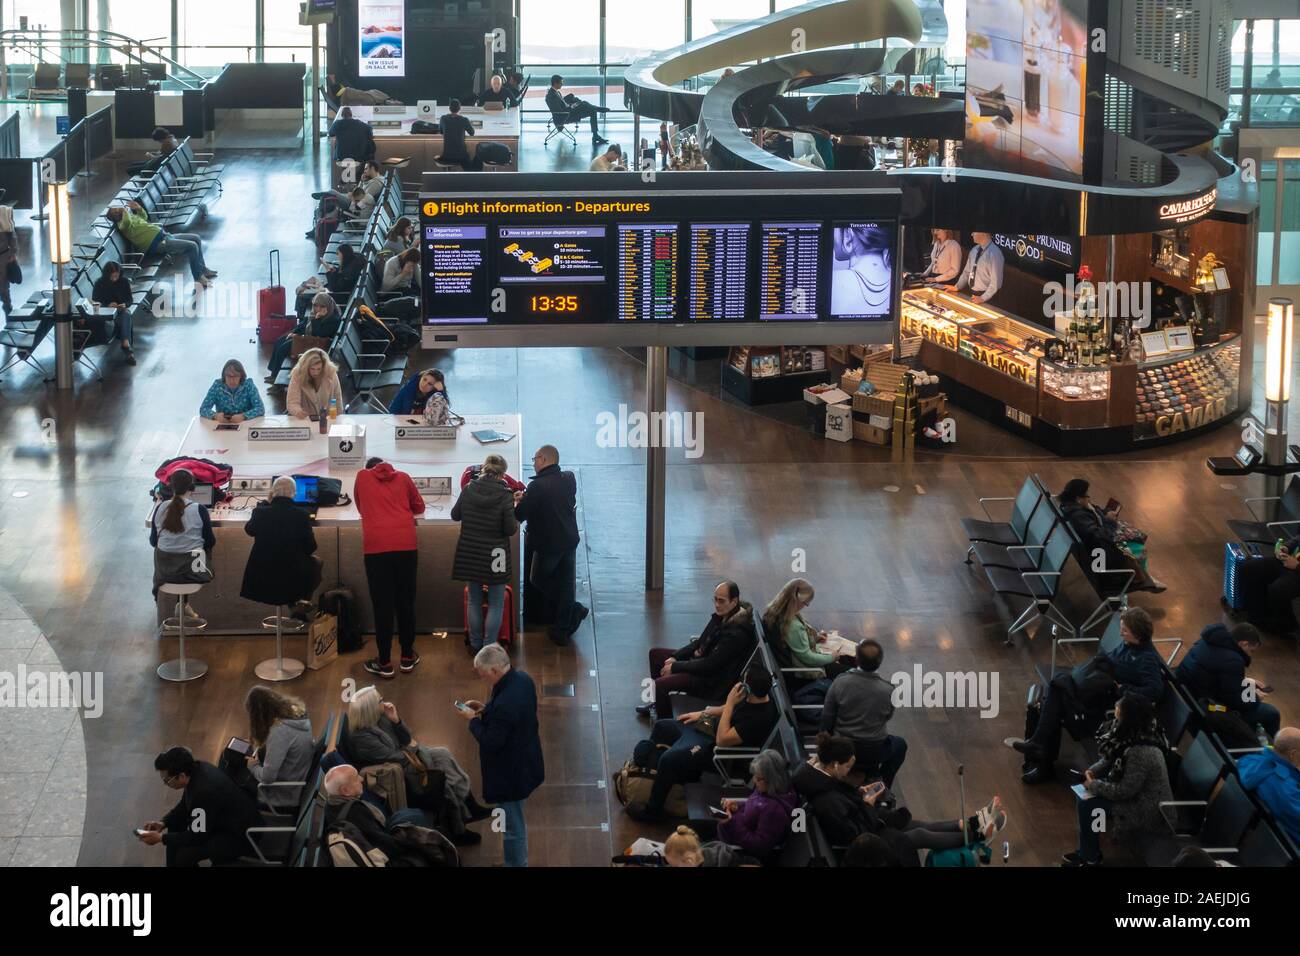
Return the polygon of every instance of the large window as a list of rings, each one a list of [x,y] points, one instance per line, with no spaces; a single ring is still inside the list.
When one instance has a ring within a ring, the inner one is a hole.
[[[548,0],[520,0],[520,21],[521,59],[524,64],[598,64],[600,59],[600,0],[564,0],[562,6]]]
[[[685,0],[657,0],[649,5],[641,0],[606,0],[606,60],[610,63],[629,63],[648,54],[677,46],[685,42]]]
[[[297,4],[280,0],[268,0],[264,4],[264,61],[269,62],[302,62],[311,64],[311,27],[299,25]],[[322,45],[325,43],[326,30],[322,28],[320,32]],[[323,50],[321,59],[323,71],[325,58]]]
[[[691,19],[691,39],[701,39],[736,25],[765,17],[770,13],[770,0],[692,0]]]
[[[179,59],[182,64],[191,68],[214,68],[232,62],[253,62],[255,58],[256,32],[256,0],[178,0],[178,33]]]

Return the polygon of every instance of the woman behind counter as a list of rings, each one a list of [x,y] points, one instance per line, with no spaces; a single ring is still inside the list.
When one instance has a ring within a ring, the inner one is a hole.
[[[242,363],[235,359],[230,359],[224,364],[221,377],[213,382],[201,403],[199,411],[200,417],[222,423],[237,423],[261,417],[265,414],[264,406],[256,387],[248,378]]]
[[[395,395],[388,409],[390,414],[401,415],[423,415],[428,401],[436,395],[449,406],[449,398],[443,373],[435,368],[430,368],[407,380]]]
[[[314,418],[323,410],[329,412],[332,399],[340,412],[343,407],[343,396],[336,366],[321,348],[312,348],[302,354],[291,372],[286,399],[287,412],[290,416],[299,419]]]

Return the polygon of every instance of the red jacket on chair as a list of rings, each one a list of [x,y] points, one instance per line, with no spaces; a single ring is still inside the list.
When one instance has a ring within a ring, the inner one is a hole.
[[[363,547],[364,555],[398,551],[413,551],[417,549],[415,518],[425,511],[425,503],[408,474],[395,469],[386,462],[381,462],[372,467],[358,472],[353,491],[353,500],[362,517]]]

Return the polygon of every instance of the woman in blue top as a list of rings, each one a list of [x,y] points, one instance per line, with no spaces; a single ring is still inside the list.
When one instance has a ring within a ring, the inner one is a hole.
[[[203,418],[225,423],[236,423],[261,417],[265,414],[264,406],[255,385],[249,380],[243,366],[238,360],[230,359],[224,364],[221,378],[214,381],[201,403],[199,414]]]
[[[411,378],[399,389],[389,407],[389,413],[402,415],[409,414],[422,415],[429,401],[436,396],[440,396],[443,403],[449,407],[449,398],[443,373],[435,368],[430,368]]]
[[[150,523],[150,542],[154,549],[153,593],[155,597],[162,583],[206,583],[212,581],[211,552],[216,542],[207,508],[188,497],[195,487],[194,475],[186,469],[177,469],[168,478],[170,497],[159,502],[152,513]]]

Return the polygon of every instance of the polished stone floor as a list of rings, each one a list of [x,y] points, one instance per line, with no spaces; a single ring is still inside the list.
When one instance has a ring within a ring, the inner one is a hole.
[[[1012,495],[1027,471],[1036,469],[1053,488],[1077,474],[1126,504],[1126,516],[1152,533],[1152,567],[1171,587],[1166,594],[1135,599],[1153,612],[1161,635],[1190,639],[1217,615],[1225,519],[1244,514],[1243,496],[1263,494],[1261,482],[1216,479],[1203,465],[1206,455],[1232,453],[1237,437],[1231,426],[1184,443],[1103,460],[1064,461],[958,410],[959,444],[897,463],[874,445],[829,443],[807,432],[799,404],[754,411],[719,393],[717,364],[691,366],[675,355],[668,408],[704,415],[703,456],[669,455],[666,583],[662,593],[643,589],[645,460],[637,449],[599,447],[596,415],[642,402],[645,366],[637,354],[614,350],[512,349],[424,353],[411,364],[444,369],[458,412],[521,412],[530,444],[553,443],[579,478],[581,592],[593,611],[572,649],[557,649],[541,634],[525,634],[514,659],[542,685],[573,685],[573,696],[545,697],[541,706],[548,781],[527,804],[534,865],[603,865],[642,832],[662,839],[666,829],[633,826],[612,799],[607,781],[649,727],[634,716],[649,647],[681,644],[707,621],[712,586],[725,576],[739,580],[745,598],[761,605],[790,577],[799,551],[818,593],[808,619],[819,626],[883,640],[889,670],[982,671],[999,677],[998,715],[987,719],[970,710],[903,710],[892,725],[912,747],[898,782],[916,816],[940,819],[958,814],[957,764],[965,764],[968,803],[1000,791],[1011,813],[1012,864],[1049,865],[1073,845],[1073,797],[1062,784],[1026,790],[1017,779],[1018,759],[999,742],[1022,729],[1025,689],[1047,654],[1043,639],[1003,647],[1006,619],[977,571],[966,566],[959,518],[977,512],[980,495]],[[105,675],[104,715],[50,732],[50,766],[12,762],[26,751],[12,714],[0,711],[0,798],[0,859],[26,863],[23,841],[40,836],[54,859],[90,865],[160,865],[163,857],[129,838],[130,826],[164,812],[172,799],[151,768],[155,753],[180,742],[212,760],[228,737],[246,730],[240,703],[269,639],[200,639],[193,651],[212,666],[202,681],[180,686],[159,682],[153,668],[176,650],[153,636],[145,517],[154,468],[172,454],[201,396],[227,356],[259,368],[266,356],[240,315],[205,315],[143,322],[137,334],[138,368],[106,356],[102,383],[79,371],[75,392],[62,395],[24,368],[0,376],[0,584],[17,604],[0,602],[1,629],[4,667],[22,657]],[[314,272],[315,249],[301,237],[312,213],[309,192],[325,180],[325,160],[308,146],[300,150],[224,150],[226,194],[198,230],[223,281],[265,285],[268,249],[281,249],[287,286]],[[456,635],[441,642],[424,635],[420,670],[384,686],[422,741],[449,746],[477,781],[477,752],[449,702],[484,692]],[[318,721],[337,707],[340,680],[370,681],[353,654],[290,685]],[[1300,692],[1296,645],[1274,641],[1260,653],[1256,670],[1273,686],[1287,722],[1295,724]],[[97,163],[96,176],[78,181],[74,215],[80,221],[113,193],[130,155]],[[540,130],[527,131],[524,169],[585,168],[590,146],[542,149]],[[78,830],[72,799],[49,783],[74,772],[73,738],[83,737],[87,779],[83,823]],[[26,294],[44,280],[42,232],[20,216]],[[499,838],[490,834],[466,862],[486,865],[500,859]]]

